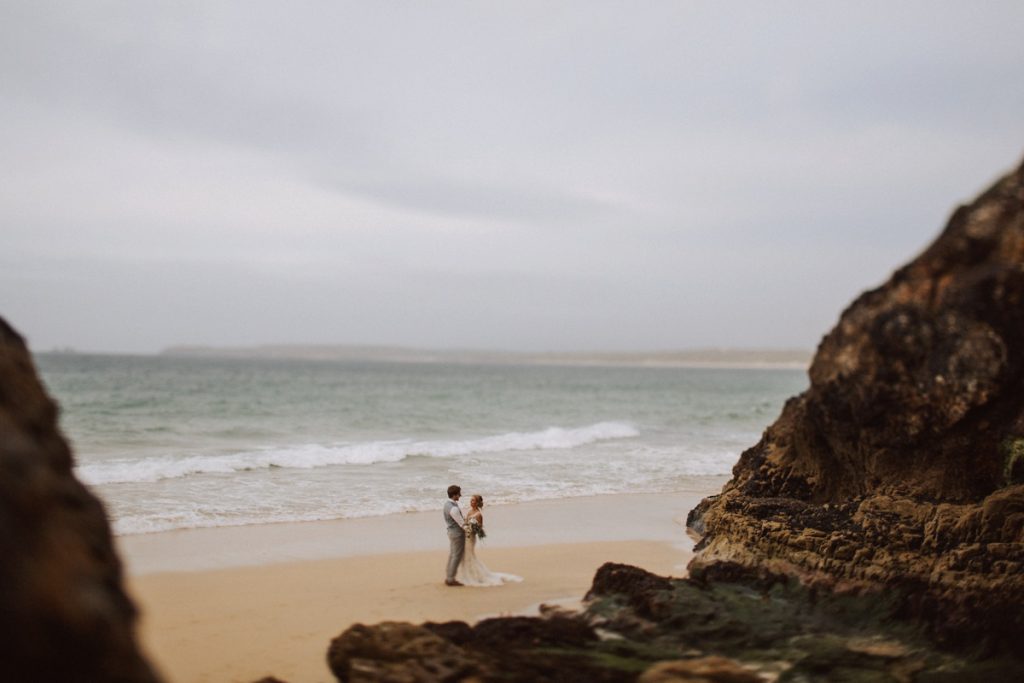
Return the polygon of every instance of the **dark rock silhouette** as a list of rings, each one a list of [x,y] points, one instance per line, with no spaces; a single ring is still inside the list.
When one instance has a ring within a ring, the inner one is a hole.
[[[116,556],[103,506],[72,474],[72,453],[57,427],[57,407],[42,388],[23,339],[0,318],[0,634],[0,680],[24,683],[37,682],[156,683],[157,677],[140,654],[134,636],[135,609],[123,589],[120,562]]]
[[[1001,179],[969,206],[958,208],[938,240],[885,284],[860,296],[842,315],[836,327],[824,338],[810,369],[811,388],[789,402],[758,444],[743,454],[721,496],[706,500],[691,515],[690,526],[703,535],[693,572],[723,561],[849,590],[897,589],[906,597],[903,612],[925,620],[935,635],[950,645],[984,646],[998,650],[1017,647],[1024,635],[1024,171],[1023,167]]]

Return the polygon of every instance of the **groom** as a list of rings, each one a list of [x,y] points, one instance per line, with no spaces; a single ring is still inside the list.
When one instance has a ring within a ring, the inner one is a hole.
[[[462,586],[463,584],[455,579],[456,572],[464,554],[465,546],[464,518],[457,502],[461,496],[461,488],[457,485],[452,485],[447,488],[448,500],[444,503],[443,514],[450,543],[450,552],[447,565],[445,585],[450,586]]]

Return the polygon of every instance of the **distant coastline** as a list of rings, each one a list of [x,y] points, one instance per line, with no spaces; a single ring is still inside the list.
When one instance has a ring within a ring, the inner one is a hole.
[[[781,368],[804,369],[809,366],[812,355],[810,351],[791,349],[702,349],[642,352],[526,352],[471,350],[436,350],[380,346],[312,345],[271,345],[236,347],[220,347],[180,345],[164,349],[159,355],[171,357],[359,361],[406,363],[541,365],[608,367],[695,367],[718,368]]]

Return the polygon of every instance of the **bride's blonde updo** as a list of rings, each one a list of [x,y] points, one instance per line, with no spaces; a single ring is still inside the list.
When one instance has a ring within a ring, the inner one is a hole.
[[[482,495],[478,494],[474,494],[471,498],[471,504],[475,503],[475,507],[480,508],[484,507],[484,503]]]

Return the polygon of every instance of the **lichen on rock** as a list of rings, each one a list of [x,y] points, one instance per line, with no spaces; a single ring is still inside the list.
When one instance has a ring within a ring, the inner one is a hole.
[[[1024,438],[1015,438],[1009,437],[1002,444],[1004,456],[1004,483],[1008,485],[1024,484]]]

